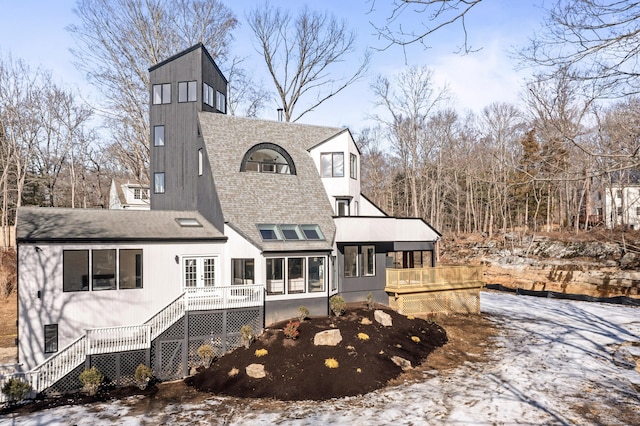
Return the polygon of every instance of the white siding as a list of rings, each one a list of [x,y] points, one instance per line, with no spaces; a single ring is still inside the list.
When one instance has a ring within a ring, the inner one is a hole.
[[[58,324],[58,349],[62,348],[83,335],[85,329],[109,326],[134,325],[143,323],[182,293],[182,257],[189,255],[216,255],[224,265],[223,244],[135,244],[119,245],[97,244],[49,245],[40,244],[20,244],[19,251],[19,361],[27,370],[44,361],[44,324]],[[112,249],[143,249],[143,288],[99,291],[63,292],[63,250],[82,249]]]

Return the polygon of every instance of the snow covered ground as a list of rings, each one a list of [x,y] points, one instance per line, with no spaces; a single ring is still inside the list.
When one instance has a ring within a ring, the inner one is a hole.
[[[485,425],[542,424],[617,425],[640,424],[640,376],[630,359],[640,356],[640,308],[529,297],[498,293],[482,293],[481,309],[500,325],[501,333],[492,346],[488,362],[469,363],[447,373],[425,372],[423,381],[380,390],[361,397],[353,397],[321,402],[307,402],[264,404],[257,400],[238,405],[223,397],[208,397],[202,403],[189,405],[169,405],[161,411],[142,412],[127,401],[88,406],[62,407],[19,417],[0,417],[0,424],[23,425],[97,425],[101,424],[144,425],[166,424],[307,425]]]

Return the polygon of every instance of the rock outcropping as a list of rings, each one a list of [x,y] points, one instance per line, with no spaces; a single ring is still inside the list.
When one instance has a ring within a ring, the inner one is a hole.
[[[509,234],[498,239],[481,238],[470,236],[445,239],[442,244],[442,252],[441,263],[485,264],[485,283],[501,284],[507,287],[586,295],[600,297],[626,296],[640,298],[640,256],[636,250],[636,245],[607,241],[566,241],[545,236],[534,236],[520,237]]]

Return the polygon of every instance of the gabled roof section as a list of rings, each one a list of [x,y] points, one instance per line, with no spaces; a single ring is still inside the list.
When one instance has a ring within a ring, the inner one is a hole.
[[[344,128],[339,132],[327,138],[312,146],[306,150],[311,151],[316,148],[344,133],[348,133],[350,137],[351,140],[356,148],[357,152],[361,155],[361,152],[353,137],[352,133],[351,133],[349,128]]]
[[[226,240],[225,236],[203,217],[200,213],[193,211],[163,211],[159,210],[149,211],[121,210],[20,207],[17,216],[17,242],[108,242],[131,241],[205,241]],[[177,218],[194,219],[203,226],[180,226]]]
[[[177,59],[198,49],[202,49],[203,52],[208,59],[214,66],[216,70],[220,75],[224,79],[225,83],[228,83],[227,79],[219,68],[214,60],[208,51],[203,44],[200,42],[195,45],[174,55],[167,59],[154,65],[147,70],[151,72]]]
[[[201,112],[198,117],[225,222],[250,242],[264,251],[331,250],[336,226],[332,220],[333,210],[313,160],[306,148],[343,131],[341,129],[238,117]],[[257,144],[266,142],[275,144],[285,149],[296,166],[296,175],[247,172],[240,172],[240,166],[247,151]],[[326,239],[319,241],[302,240],[298,241],[262,241],[257,224],[318,224]]]

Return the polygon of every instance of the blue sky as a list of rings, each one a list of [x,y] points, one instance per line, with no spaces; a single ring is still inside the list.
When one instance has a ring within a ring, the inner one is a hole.
[[[512,0],[484,0],[467,19],[471,46],[482,48],[479,52],[463,56],[453,53],[462,42],[462,31],[458,25],[446,29],[428,41],[429,50],[417,45],[408,48],[406,54],[398,47],[375,52],[368,76],[303,118],[300,122],[338,126],[349,126],[355,131],[371,123],[366,117],[374,112],[369,87],[370,82],[378,74],[389,76],[402,70],[408,65],[424,65],[432,69],[438,84],[447,84],[455,97],[459,110],[471,109],[477,112],[492,102],[518,102],[520,87],[527,72],[514,72],[514,61],[510,59],[507,50],[526,41],[540,24],[541,12],[530,1]],[[64,28],[78,20],[72,11],[76,0],[0,0],[0,55],[24,59],[33,67],[40,66],[51,71],[56,82],[89,95],[91,90],[73,64],[73,58],[69,50],[74,44],[73,38]],[[375,10],[371,12],[371,2],[367,0],[326,0],[321,2],[297,0],[271,0],[271,4],[296,10],[306,4],[315,9],[323,8],[348,21],[349,25],[357,31],[360,51],[368,47],[379,48],[383,46],[370,22],[382,23],[390,12],[389,0],[376,0]],[[256,62],[255,74],[270,89],[271,82],[252,45],[245,19],[246,12],[264,0],[225,1],[236,14],[242,25],[235,35],[234,52]],[[417,13],[405,13],[402,18],[403,25],[418,27],[425,16]],[[275,103],[262,113],[263,118],[276,119]]]

